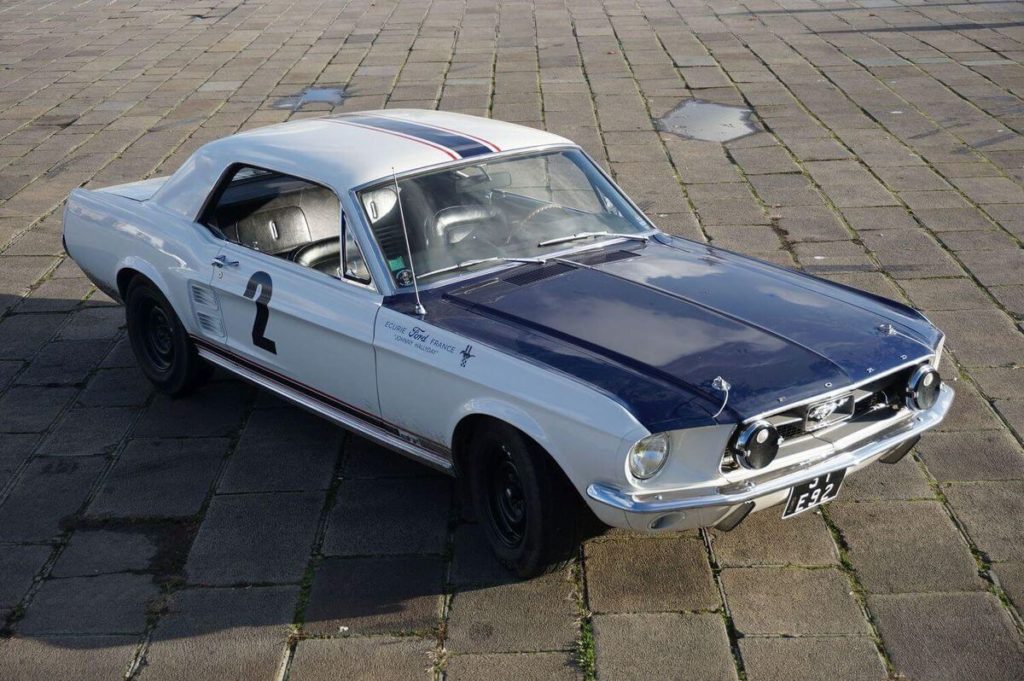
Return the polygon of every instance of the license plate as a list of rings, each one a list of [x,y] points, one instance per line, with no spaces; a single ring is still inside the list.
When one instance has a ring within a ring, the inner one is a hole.
[[[838,494],[845,475],[845,469],[840,469],[814,478],[796,485],[791,489],[788,501],[782,517],[786,518],[794,516],[833,500]]]

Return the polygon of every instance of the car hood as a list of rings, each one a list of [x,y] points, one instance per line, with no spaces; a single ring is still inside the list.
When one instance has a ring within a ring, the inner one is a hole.
[[[497,280],[449,291],[446,297],[481,315],[501,319],[531,333],[546,335],[643,374],[701,395],[710,404],[722,403],[722,394],[711,386],[719,375],[731,385],[727,409],[741,419],[859,382],[931,354],[941,335],[921,314],[898,303],[724,251],[683,240],[667,239],[628,249],[607,251],[528,269],[518,268]]]

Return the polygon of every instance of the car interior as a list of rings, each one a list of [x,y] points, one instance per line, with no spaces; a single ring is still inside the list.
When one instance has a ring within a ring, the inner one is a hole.
[[[227,240],[245,247],[288,260],[336,278],[342,278],[369,284],[370,278],[365,263],[350,230],[346,230],[344,249],[340,240],[342,215],[338,198],[330,189],[302,179],[266,170],[245,166],[237,169],[222,187],[203,217],[203,223]],[[342,268],[343,251],[345,264]]]

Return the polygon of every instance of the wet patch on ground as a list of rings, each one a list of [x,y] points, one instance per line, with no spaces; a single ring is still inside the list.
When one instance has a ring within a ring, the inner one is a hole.
[[[330,108],[343,102],[346,96],[345,89],[341,87],[309,87],[298,93],[279,98],[272,104],[272,108],[296,111],[307,107],[311,108],[318,104],[326,104]]]
[[[663,117],[654,120],[660,130],[687,138],[707,141],[726,142],[754,133],[758,130],[751,120],[752,110],[740,107],[725,105],[694,99],[687,99]]]

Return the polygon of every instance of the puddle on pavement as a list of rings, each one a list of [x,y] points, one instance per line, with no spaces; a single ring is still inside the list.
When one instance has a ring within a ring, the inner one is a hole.
[[[297,111],[311,104],[325,103],[332,106],[342,103],[346,97],[344,88],[322,87],[306,88],[302,92],[280,98],[274,101],[273,108]]]
[[[750,119],[752,110],[740,107],[717,104],[700,100],[692,99],[683,102],[663,117],[655,119],[659,129],[691,139],[719,142],[727,142],[757,131]]]

